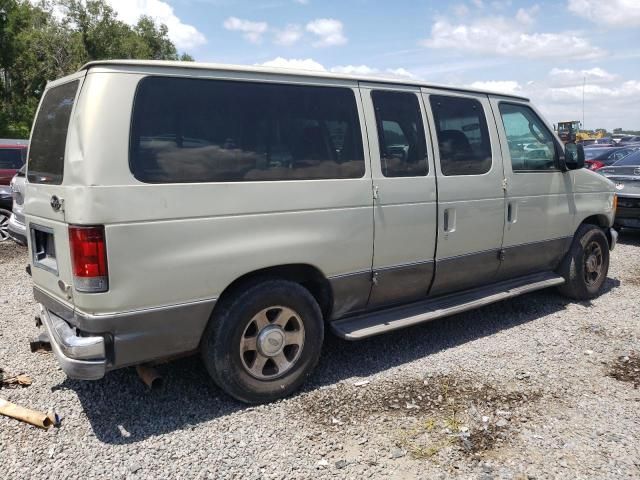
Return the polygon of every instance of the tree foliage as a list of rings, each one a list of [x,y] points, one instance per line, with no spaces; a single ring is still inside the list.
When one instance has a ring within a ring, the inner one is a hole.
[[[143,15],[135,25],[131,26],[119,20],[115,11],[103,0],[42,0],[36,4],[27,0],[0,0],[0,137],[27,138],[39,99],[48,81],[70,74],[89,61],[104,59],[144,59],[193,61],[192,57],[185,53],[179,54],[175,46],[168,37],[168,28]]]

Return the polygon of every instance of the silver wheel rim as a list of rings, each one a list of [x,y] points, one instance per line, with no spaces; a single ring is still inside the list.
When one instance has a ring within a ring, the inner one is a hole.
[[[0,213],[0,242],[2,242],[9,239],[8,225],[9,223],[9,217],[2,213]]]
[[[264,309],[254,315],[245,328],[240,341],[240,358],[243,366],[250,375],[259,380],[270,380],[281,377],[291,370],[298,360],[303,349],[305,336],[304,325],[299,315],[292,309],[281,306],[273,306]]]
[[[589,243],[585,249],[584,262],[584,271],[585,281],[587,285],[591,286],[595,284],[599,281],[603,271],[604,257],[600,246],[596,241]]]

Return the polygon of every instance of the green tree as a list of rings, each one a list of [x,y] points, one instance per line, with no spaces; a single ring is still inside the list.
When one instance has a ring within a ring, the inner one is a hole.
[[[119,58],[193,61],[192,57],[185,53],[179,54],[168,36],[168,28],[164,25],[159,25],[150,17],[142,16],[133,27],[119,20],[114,10],[103,0],[41,0],[36,6],[27,0],[0,0],[0,137],[28,137],[33,117],[40,97],[48,81],[67,75],[75,71],[88,61]]]

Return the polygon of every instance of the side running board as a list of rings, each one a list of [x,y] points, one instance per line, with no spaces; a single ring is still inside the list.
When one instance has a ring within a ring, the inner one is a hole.
[[[487,286],[400,306],[393,307],[382,310],[345,318],[332,322],[331,327],[336,335],[347,340],[357,340],[444,317],[473,309],[522,294],[566,283],[564,278],[552,272],[535,274],[497,283]]]

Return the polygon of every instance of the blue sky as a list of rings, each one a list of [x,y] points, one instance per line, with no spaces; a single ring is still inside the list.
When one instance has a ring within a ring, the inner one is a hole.
[[[385,2],[369,0],[108,0],[123,20],[133,23],[139,14],[147,14],[168,25],[170,36],[180,50],[190,52],[198,61],[240,64],[261,64],[333,71],[417,78],[434,83],[471,86],[515,93],[531,97],[550,121],[582,119],[582,95],[584,82],[586,127],[640,129],[640,0],[565,0],[553,1],[465,0],[449,2],[396,0]]]

